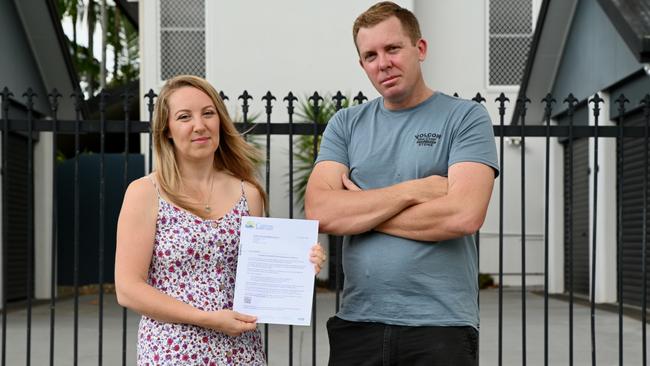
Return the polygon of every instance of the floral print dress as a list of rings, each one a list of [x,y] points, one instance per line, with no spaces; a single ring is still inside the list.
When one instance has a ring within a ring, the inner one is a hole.
[[[223,309],[232,309],[239,242],[240,216],[248,214],[248,203],[244,194],[242,182],[242,195],[234,207],[219,220],[205,220],[168,202],[160,196],[153,254],[148,275],[148,283],[162,292],[204,311],[215,311]],[[208,366],[237,365],[265,365],[263,349],[259,330],[247,332],[234,338],[218,331],[187,324],[165,323],[143,316],[139,324],[137,365],[204,365]]]

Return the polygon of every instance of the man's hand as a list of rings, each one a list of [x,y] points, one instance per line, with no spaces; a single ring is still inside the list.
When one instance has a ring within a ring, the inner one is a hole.
[[[361,191],[361,189],[352,181],[348,178],[347,174],[342,174],[342,183],[345,189],[349,190],[350,191]]]

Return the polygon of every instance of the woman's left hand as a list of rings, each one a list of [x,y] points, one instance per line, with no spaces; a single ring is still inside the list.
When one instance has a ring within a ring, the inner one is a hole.
[[[320,243],[318,243],[311,247],[309,261],[314,264],[315,273],[318,274],[322,268],[327,257],[325,252]]]

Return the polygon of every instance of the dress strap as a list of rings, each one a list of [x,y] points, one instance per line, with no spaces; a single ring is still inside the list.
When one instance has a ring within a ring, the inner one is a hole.
[[[246,197],[245,196],[244,185],[244,180],[241,180],[240,183],[241,188],[241,192],[242,196]]]
[[[151,174],[147,176],[152,183],[154,187],[156,190],[158,197],[161,198],[160,192],[157,184],[154,178],[153,179],[153,174]]]

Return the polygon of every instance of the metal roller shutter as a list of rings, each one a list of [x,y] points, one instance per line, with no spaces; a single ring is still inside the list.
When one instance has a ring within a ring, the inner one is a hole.
[[[623,247],[622,258],[623,266],[622,270],[623,282],[623,302],[627,304],[641,306],[643,281],[642,270],[642,245],[643,211],[643,185],[645,144],[642,138],[625,138],[624,145],[623,183],[622,196],[622,227]],[[641,112],[625,119],[625,126],[643,126],[644,120]],[[647,270],[650,271],[650,263],[645,255]]]
[[[21,300],[27,298],[27,270],[28,258],[27,254],[28,236],[27,230],[29,210],[26,206],[28,196],[27,185],[28,174],[27,167],[27,137],[10,133],[8,146],[7,195],[6,211],[8,223],[7,232],[8,241],[7,246],[7,301]]]
[[[572,182],[569,181],[569,144],[565,142],[564,151],[564,243],[565,290],[568,292],[570,288],[570,273],[569,208],[570,204],[569,187],[573,186],[573,287],[574,293],[588,295],[589,291],[589,189],[588,138],[574,139],[573,146],[573,173]]]

